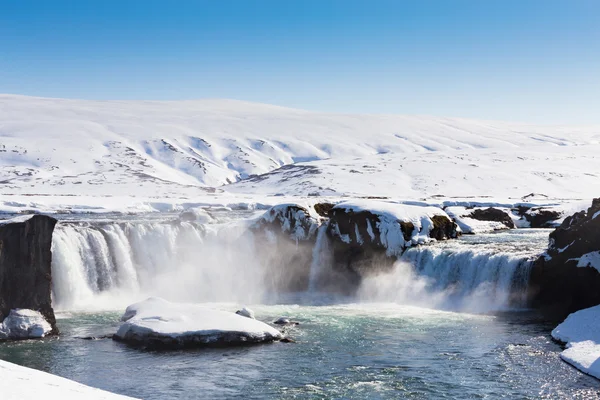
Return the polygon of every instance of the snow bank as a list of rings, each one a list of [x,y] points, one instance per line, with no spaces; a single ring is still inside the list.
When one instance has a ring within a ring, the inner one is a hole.
[[[26,309],[12,309],[1,325],[0,326],[0,339],[7,339],[14,340],[19,339],[42,338],[52,331],[52,327],[39,312]]]
[[[129,306],[121,319],[125,321],[115,335],[117,340],[121,340],[130,344],[172,348],[191,347],[198,347],[210,345],[235,345],[253,343],[269,342],[282,339],[282,334],[274,328],[262,322],[233,313],[211,309],[198,305],[172,303],[160,298],[150,298],[144,301]]]
[[[4,220],[0,220],[0,225],[3,225],[13,223],[21,223],[26,222],[34,216],[34,214],[28,214],[30,215],[25,215],[16,217],[9,219]]]
[[[214,222],[213,218],[205,208],[199,207],[192,207],[194,208],[189,208],[181,212],[178,218],[183,221],[190,221],[197,222],[202,224],[206,224]]]
[[[577,267],[592,267],[599,271],[600,273],[600,251],[595,251],[584,254],[580,257],[577,264]]]
[[[40,371],[20,366],[15,364],[0,360],[0,372],[2,388],[0,397],[4,400],[21,400],[45,398],[50,399],[73,400],[79,400],[83,399],[90,400],[132,399],[132,398],[115,394],[91,387],[57,376]]]
[[[566,348],[561,354],[561,358],[565,361],[583,372],[600,379],[600,306],[596,306],[578,311],[568,316],[566,320],[555,328],[552,332],[552,337],[557,340],[566,344]]]

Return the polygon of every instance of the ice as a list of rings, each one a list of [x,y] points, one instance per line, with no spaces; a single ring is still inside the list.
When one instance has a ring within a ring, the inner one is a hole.
[[[552,332],[552,337],[557,340],[566,344],[566,348],[561,354],[561,358],[565,361],[583,372],[600,379],[600,306],[593,307],[581,310],[569,315],[566,320],[555,328]]]

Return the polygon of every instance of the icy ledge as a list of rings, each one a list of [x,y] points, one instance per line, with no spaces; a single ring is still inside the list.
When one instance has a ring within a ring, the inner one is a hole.
[[[39,312],[26,309],[13,309],[0,325],[0,340],[16,340],[23,339],[42,338],[52,331],[52,327]]]
[[[79,400],[83,399],[90,400],[103,400],[132,399],[132,398],[115,394],[91,387],[57,376],[40,371],[24,367],[4,361],[0,360],[0,374],[2,381],[2,393],[0,396],[3,400],[18,400],[47,398],[45,399]]]
[[[122,318],[124,322],[113,339],[131,344],[149,347],[172,348],[199,347],[221,345],[234,345],[269,342],[280,340],[284,337],[278,330],[262,322],[233,313],[206,308],[201,305],[172,303],[160,298],[150,298],[144,301],[129,306]]]
[[[569,315],[566,320],[555,328],[552,332],[552,337],[557,340],[566,344],[566,348],[561,354],[561,358],[568,363],[585,373],[600,379],[600,305],[578,311]]]

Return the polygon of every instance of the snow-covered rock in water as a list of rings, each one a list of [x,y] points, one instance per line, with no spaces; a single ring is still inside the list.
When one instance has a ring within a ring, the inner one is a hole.
[[[444,208],[446,212],[457,224],[463,233],[467,234],[485,233],[500,230],[511,229],[522,225],[518,217],[512,214],[511,210],[506,208],[488,207],[479,207],[471,208],[456,206]]]
[[[254,311],[248,308],[245,307],[237,311],[236,312],[237,315],[240,315],[248,318],[255,319],[255,315]]]
[[[115,394],[95,388],[90,387],[65,378],[37,370],[0,360],[0,374],[2,385],[0,397],[4,400],[31,400],[43,398],[49,399],[72,400],[124,400],[133,398]]]
[[[556,340],[566,344],[566,348],[561,354],[561,358],[565,361],[583,372],[600,379],[600,306],[596,306],[578,311],[568,316],[566,320],[555,328],[552,332],[552,337]]]
[[[118,330],[114,338],[129,344],[150,347],[172,348],[199,347],[215,345],[234,345],[269,342],[282,339],[282,334],[274,328],[260,321],[242,316],[235,313],[211,309],[198,305],[172,303],[160,298],[150,298],[146,300],[128,307],[123,317],[125,321]]]
[[[13,309],[0,325],[0,340],[16,340],[23,339],[42,338],[52,332],[52,327],[46,320],[41,313],[32,310],[24,309]]]
[[[197,222],[203,224],[208,224],[214,222],[214,220],[207,210],[201,207],[192,207],[194,208],[189,208],[185,210],[180,213],[179,218],[181,221],[192,222]]]
[[[529,285],[532,298],[531,305],[540,308],[545,309],[556,318],[563,318],[570,313],[586,308],[600,304],[600,239],[600,199],[594,199],[591,206],[585,211],[578,212],[566,218],[559,227],[550,234],[549,246],[545,254],[538,258],[533,265]]]
[[[443,240],[456,237],[460,234],[457,226],[445,212],[437,207],[414,206],[373,200],[357,200],[339,203],[329,211],[330,219],[328,231],[330,235],[335,241],[354,246],[375,247],[384,250],[387,256],[399,256],[405,248],[419,244],[424,244],[436,240]]]

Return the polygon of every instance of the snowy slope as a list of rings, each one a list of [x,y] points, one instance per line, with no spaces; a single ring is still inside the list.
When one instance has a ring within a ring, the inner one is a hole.
[[[115,394],[97,389],[57,376],[40,371],[20,366],[15,364],[0,360],[0,374],[2,385],[0,396],[3,400],[24,400],[45,398],[48,399],[77,400],[86,399],[93,400],[97,399],[114,400],[123,400],[132,398]]]
[[[566,344],[566,348],[561,354],[561,358],[581,371],[600,379],[600,306],[590,307],[571,314],[559,325],[552,332],[552,337],[557,340]]]
[[[331,196],[382,196],[409,199],[432,198],[481,198],[486,196],[519,199],[533,193],[542,194],[550,198],[561,199],[591,198],[598,195],[600,188],[600,144],[560,146],[547,145],[534,147],[503,149],[482,149],[404,154],[404,153],[378,155],[351,159],[331,159],[285,166],[271,172],[228,186],[225,190],[235,193],[257,193],[269,195],[285,194]]]
[[[160,101],[95,101],[39,98],[13,95],[0,95],[0,193],[3,209],[25,209],[23,196],[50,204],[69,203],[72,196],[95,198],[120,197],[198,199],[203,197],[273,195],[284,193],[291,196],[315,194],[388,196],[406,198],[421,198],[429,196],[522,196],[531,192],[541,192],[553,197],[588,198],[600,173],[600,163],[594,157],[600,146],[600,127],[549,127],[512,123],[415,116],[327,114],[231,100]],[[229,186],[221,185],[274,171],[272,175]],[[84,201],[102,209],[102,201]],[[43,205],[33,204],[33,208],[44,209]],[[49,199],[58,195],[67,200]],[[220,194],[224,187],[230,194]]]

